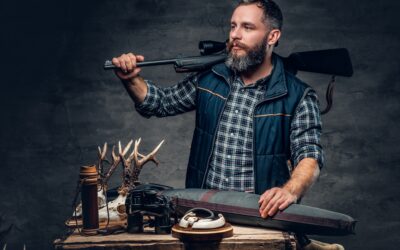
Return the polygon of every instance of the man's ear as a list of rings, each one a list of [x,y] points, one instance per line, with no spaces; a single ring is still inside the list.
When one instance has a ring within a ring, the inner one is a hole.
[[[270,46],[274,46],[278,41],[281,35],[281,31],[278,29],[275,29],[271,30],[268,36],[268,45]]]

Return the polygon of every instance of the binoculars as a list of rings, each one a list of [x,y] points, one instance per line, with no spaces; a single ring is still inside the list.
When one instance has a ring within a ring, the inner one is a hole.
[[[169,234],[174,223],[175,219],[170,217],[173,213],[173,208],[172,204],[168,198],[157,193],[165,188],[157,187],[150,185],[139,185],[139,186],[130,191],[126,200],[126,210],[128,217],[128,222],[127,229],[128,233],[139,233],[143,232],[145,226],[154,227],[155,233],[158,234]],[[143,217],[145,216],[152,218],[145,222]]]

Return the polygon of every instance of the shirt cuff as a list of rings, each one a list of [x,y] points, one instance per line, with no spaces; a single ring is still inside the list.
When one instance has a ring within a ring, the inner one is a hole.
[[[324,161],[324,156],[322,152],[323,151],[310,151],[302,153],[295,158],[297,159],[294,159],[294,166],[296,167],[299,163],[299,162],[305,158],[311,158],[315,159],[318,163],[318,165],[320,169],[323,167]]]
[[[156,87],[151,83],[147,80],[145,80],[145,82],[147,86],[147,93],[143,102],[139,103],[135,103],[135,109],[142,115],[148,118],[151,116],[150,113],[155,104]]]

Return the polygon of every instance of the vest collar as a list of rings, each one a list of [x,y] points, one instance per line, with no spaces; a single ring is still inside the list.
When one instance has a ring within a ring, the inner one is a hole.
[[[272,58],[273,70],[271,73],[271,77],[267,85],[267,89],[265,93],[265,100],[269,100],[277,98],[283,96],[287,94],[287,85],[286,81],[285,72],[283,65],[282,59],[277,55],[273,52]],[[224,78],[228,85],[232,79],[233,75],[232,70],[227,67],[224,63],[216,65],[212,67],[212,71],[216,74]]]

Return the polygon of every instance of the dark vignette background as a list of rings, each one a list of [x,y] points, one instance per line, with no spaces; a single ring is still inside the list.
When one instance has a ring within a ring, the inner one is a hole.
[[[49,249],[52,241],[64,232],[63,222],[71,213],[70,206],[80,166],[96,161],[96,146],[106,141],[113,145],[119,140],[125,143],[132,138],[142,138],[141,152],[147,153],[164,137],[166,142],[158,154],[161,164],[158,168],[151,164],[147,165],[141,175],[141,180],[183,187],[194,120],[193,113],[162,119],[146,119],[139,116],[125,91],[112,72],[104,72],[101,67],[104,60],[127,51],[141,52],[149,59],[197,54],[197,41],[204,39],[224,40],[228,32],[228,23],[235,1],[136,0],[132,1],[0,1],[1,40],[0,141],[1,170],[0,175],[0,232],[12,224],[13,228],[0,242],[9,244],[9,249],[21,249],[24,242],[28,249]],[[299,1],[277,0],[283,9],[285,20],[283,37],[277,52],[285,56],[294,51],[298,51],[345,47],[351,51],[355,73],[352,78],[338,77],[333,110],[323,117],[324,128],[323,141],[326,151],[326,165],[318,182],[304,199],[303,203],[348,214],[359,220],[356,235],[344,237],[314,237],[324,240],[342,243],[349,249],[398,249],[400,226],[398,210],[400,203],[399,193],[400,161],[399,132],[399,74],[400,42],[399,1],[346,0],[328,1],[317,0]],[[142,75],[155,81],[161,86],[169,86],[184,76],[174,73],[170,66],[142,70]],[[330,76],[302,73],[298,76],[314,87],[321,96],[321,105],[325,106],[323,95]],[[117,173],[112,185],[118,185],[119,178]]]

